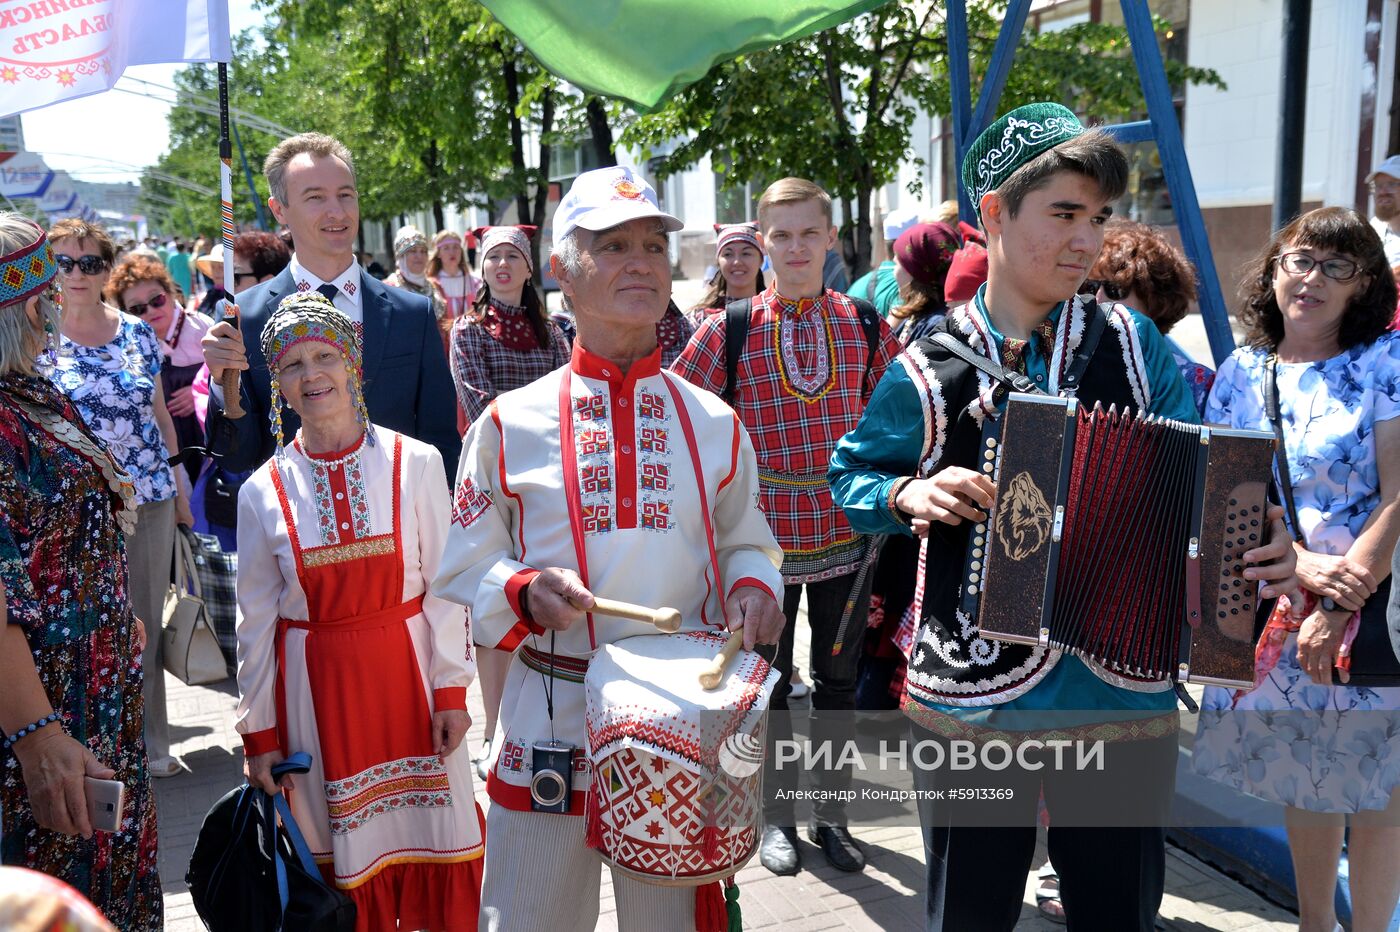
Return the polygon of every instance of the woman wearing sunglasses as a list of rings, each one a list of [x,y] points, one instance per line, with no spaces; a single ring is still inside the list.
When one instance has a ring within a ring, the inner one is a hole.
[[[151,327],[161,344],[162,364],[160,375],[167,410],[172,420],[179,449],[203,445],[204,431],[197,416],[192,384],[204,364],[200,341],[213,324],[208,317],[180,306],[173,281],[164,265],[156,258],[140,254],[131,254],[123,258],[112,271],[106,290],[107,299],[128,314],[142,319]],[[197,478],[203,461],[191,456],[183,465],[192,483]]]
[[[150,326],[137,317],[125,314],[103,300],[116,250],[104,229],[78,219],[64,219],[49,231],[63,292],[64,310],[59,345],[51,372],[52,381],[69,397],[89,427],[134,481],[138,506],[136,529],[127,539],[130,601],[135,614],[144,623],[148,636],[142,667],[154,674],[144,677],[145,739],[152,776],[174,776],[182,767],[171,755],[160,647],[163,599],[169,587],[176,522],[192,527],[186,474],[167,465],[166,458],[179,450],[175,429],[167,407],[160,377],[163,362],[160,343]]]

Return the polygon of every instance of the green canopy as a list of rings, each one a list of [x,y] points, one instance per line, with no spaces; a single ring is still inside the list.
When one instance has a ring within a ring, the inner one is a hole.
[[[699,79],[717,62],[824,30],[884,4],[887,0],[483,0],[485,6],[549,71],[587,91],[628,101],[643,110],[653,109],[684,86]]]

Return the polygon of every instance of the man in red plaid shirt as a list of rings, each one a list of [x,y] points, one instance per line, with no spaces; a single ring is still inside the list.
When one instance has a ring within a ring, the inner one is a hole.
[[[805,585],[811,634],[813,733],[819,732],[822,713],[852,711],[869,594],[868,579],[857,594],[841,645],[835,640],[867,546],[832,501],[825,473],[837,440],[857,424],[872,389],[902,348],[883,321],[871,317],[878,330],[873,350],[856,304],[847,296],[823,288],[823,260],[836,241],[830,196],[811,181],[790,177],[772,184],[759,199],[758,220],[775,276],[773,285],[751,299],[748,331],[729,400],[753,439],[759,464],[761,503],[777,540],[784,549],[785,626],[773,665],[783,673],[769,707],[787,713],[793,657],[794,627],[801,593]],[[837,869],[861,871],[865,858],[845,827],[844,804],[833,797],[850,786],[850,772],[819,772],[813,777],[823,799],[815,804],[808,834]],[[796,770],[769,770],[761,863],[777,874],[796,874],[799,864],[793,803],[778,800],[779,790],[796,787]],[[704,321],[671,369],[694,384],[723,395],[726,388],[726,314],[714,314]],[[787,715],[778,715],[772,729],[775,741],[792,738]]]

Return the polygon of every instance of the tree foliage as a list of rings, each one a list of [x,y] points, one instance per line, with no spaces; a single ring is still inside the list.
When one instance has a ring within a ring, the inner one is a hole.
[[[720,64],[655,112],[638,118],[623,134],[622,142],[649,150],[675,144],[654,163],[663,177],[692,166],[708,153],[725,186],[795,175],[814,179],[844,204],[846,257],[858,275],[868,267],[871,247],[871,195],[874,190],[897,179],[901,163],[923,164],[915,148],[912,127],[919,110],[946,116],[951,112],[947,35],[941,4],[898,0],[831,30]],[[999,112],[1033,100],[1057,100],[1099,119],[1114,120],[1142,110],[1145,105],[1124,27],[1087,23],[1052,32],[1027,31],[1021,38]],[[986,74],[1005,3],[976,0],[969,4],[969,52],[973,76]],[[1223,85],[1215,72],[1167,62],[1169,82]],[[1170,27],[1159,20],[1159,35]]]

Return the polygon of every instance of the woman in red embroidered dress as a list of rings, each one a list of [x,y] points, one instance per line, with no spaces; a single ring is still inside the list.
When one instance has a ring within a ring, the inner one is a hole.
[[[360,932],[387,929],[474,930],[477,924],[483,848],[482,819],[474,800],[470,761],[457,749],[469,725],[464,696],[473,674],[464,610],[428,593],[445,541],[449,499],[442,462],[435,448],[368,423],[360,383],[360,346],[348,319],[315,291],[289,296],[269,319],[261,337],[274,389],[301,417],[302,429],[284,450],[279,404],[272,414],[279,452],[246,482],[239,503],[239,720],[249,781],[275,793],[270,767],[293,751],[313,755],[312,772],[289,781],[291,807],[324,874],[356,902]]]

